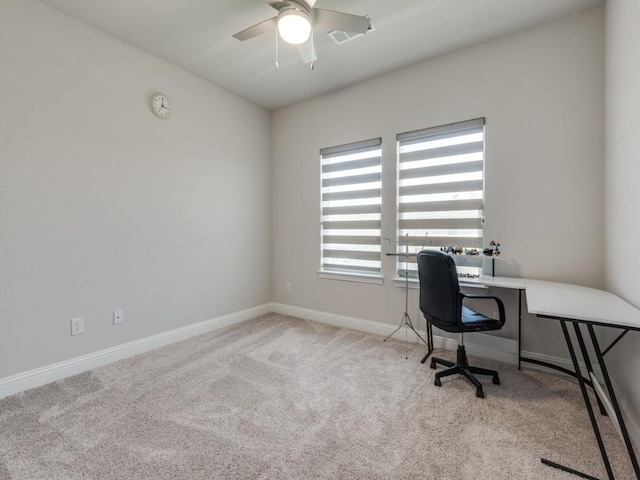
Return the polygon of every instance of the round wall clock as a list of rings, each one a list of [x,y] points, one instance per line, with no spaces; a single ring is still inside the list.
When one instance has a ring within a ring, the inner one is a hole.
[[[159,93],[154,93],[151,98],[151,108],[153,112],[158,118],[165,119],[169,117],[171,113],[171,109],[169,101],[167,97],[163,94]]]

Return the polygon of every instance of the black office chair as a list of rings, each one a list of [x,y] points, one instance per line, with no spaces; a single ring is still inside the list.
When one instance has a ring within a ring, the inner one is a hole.
[[[432,357],[430,367],[435,369],[437,364],[448,367],[444,370],[436,373],[434,382],[436,386],[441,386],[441,378],[456,374],[461,374],[476,387],[476,397],[485,398],[482,385],[473,374],[493,376],[493,384],[500,384],[499,376],[497,371],[471,366],[468,363],[463,336],[463,332],[474,332],[499,330],[505,324],[505,312],[503,303],[498,297],[482,295],[467,295],[460,291],[456,266],[452,257],[440,251],[428,250],[421,250],[417,256],[420,290],[420,309],[428,322],[439,329],[449,332],[460,333],[460,341],[457,351],[457,362],[453,362],[438,358]],[[497,302],[499,313],[499,319],[490,318],[463,305],[464,298],[485,299],[492,299]]]

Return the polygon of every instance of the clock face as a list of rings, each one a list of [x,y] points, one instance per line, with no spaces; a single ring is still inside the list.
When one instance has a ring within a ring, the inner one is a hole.
[[[171,112],[171,108],[168,100],[166,96],[162,94],[154,94],[152,97],[151,106],[154,113],[158,118],[165,119],[169,117]]]

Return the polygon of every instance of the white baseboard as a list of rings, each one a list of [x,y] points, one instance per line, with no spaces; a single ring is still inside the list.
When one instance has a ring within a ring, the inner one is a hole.
[[[548,363],[573,371],[574,369],[571,359],[563,357],[552,356],[528,351],[522,351],[521,353],[523,357]],[[562,373],[557,370],[548,368],[534,363],[522,362],[522,367],[553,373]],[[599,380],[602,381],[602,374],[598,365],[592,365],[594,373]],[[584,374],[587,372],[586,366],[583,361],[579,360],[579,365]]]
[[[384,336],[390,335],[398,327],[389,324],[340,315],[278,303],[270,303],[251,308],[148,337],[61,362],[0,379],[0,398],[43,385],[164,346],[244,321],[271,312],[288,315],[304,319]],[[466,334],[465,343],[469,354],[502,362],[517,366],[517,341],[484,334]],[[640,425],[633,415],[628,402],[623,398],[618,399],[630,436],[635,445],[640,445]],[[523,356],[561,366],[572,371],[573,367],[569,359],[522,351]],[[434,335],[434,347],[455,351],[458,343],[457,339]],[[523,367],[543,370],[556,373],[557,371],[533,364],[523,363]],[[405,339],[404,328],[393,336],[400,341]],[[410,334],[408,340],[415,343],[421,342],[415,335]],[[420,335],[426,338],[426,331],[419,330]],[[595,374],[601,379],[601,372],[596,370]]]
[[[270,304],[262,305],[165,332],[85,355],[54,364],[42,367],[0,379],[0,398],[43,385],[105,365],[126,358],[199,335],[244,321],[271,312]]]
[[[271,307],[273,312],[318,322],[384,336],[390,335],[398,327],[389,324],[340,315],[272,302]],[[465,335],[465,345],[469,354],[513,365],[518,365],[517,340],[508,339],[484,334],[475,333]],[[631,440],[636,445],[640,445],[640,425],[634,416],[628,402],[623,398],[617,398],[623,414]],[[526,351],[521,351],[522,356],[556,365],[573,371],[573,362],[568,358],[559,357]],[[456,351],[458,343],[457,339],[433,335],[434,348]],[[521,367],[559,374],[557,370],[547,368],[536,364],[523,362]],[[404,329],[400,329],[393,337],[399,340],[405,340]],[[602,382],[602,373],[598,367],[594,365],[594,374]],[[413,343],[421,342],[414,334],[410,334],[407,339]],[[586,373],[585,364],[580,361],[580,368]],[[426,331],[418,330],[420,334],[426,339]],[[620,390],[614,385],[615,392]]]
[[[623,415],[630,439],[635,446],[640,446],[640,424],[634,414],[626,398],[616,395],[619,405]],[[620,390],[613,381],[613,385],[614,391],[619,392]]]
[[[629,404],[625,397],[616,395],[631,441],[636,445],[640,445],[640,424]],[[550,356],[532,352],[522,351],[523,356],[557,365],[572,371],[574,370],[573,364],[571,360],[566,358]],[[554,373],[559,373],[555,370],[551,369],[531,363],[522,363],[523,367]],[[602,372],[598,365],[594,365],[593,368],[594,373],[600,383],[604,384]],[[578,361],[583,375],[587,371],[583,361]],[[613,388],[615,392],[619,392],[620,390],[612,379]]]
[[[278,303],[271,303],[272,311],[278,313],[318,322],[384,336],[392,334],[397,327],[389,324],[335,314]],[[469,354],[513,365],[518,365],[517,340],[479,333],[466,333],[465,338],[465,345]],[[521,351],[522,356],[559,366],[573,371],[573,365],[571,359],[526,351]],[[433,334],[434,348],[453,351],[457,349],[458,341],[457,337],[451,338]],[[522,362],[522,367],[555,373],[559,371],[531,363]],[[405,340],[405,332],[403,327],[392,337],[400,340]],[[408,341],[414,343],[421,342],[414,334],[409,334]],[[594,365],[594,373],[602,382],[602,376],[598,367]],[[418,330],[419,334],[426,339],[426,331]],[[585,365],[580,361],[581,368],[586,371]]]
[[[389,324],[340,315],[278,303],[272,303],[271,307],[274,312],[304,319],[379,335],[386,336],[392,334],[397,327]],[[517,366],[517,341],[500,337],[477,333],[465,334],[465,345],[469,354],[503,362]],[[455,351],[458,344],[457,338],[451,338],[433,335],[434,347]],[[392,338],[405,341],[405,331],[402,327]],[[408,341],[415,343],[422,342],[411,332],[408,336]],[[419,334],[426,339],[426,331],[418,330]]]

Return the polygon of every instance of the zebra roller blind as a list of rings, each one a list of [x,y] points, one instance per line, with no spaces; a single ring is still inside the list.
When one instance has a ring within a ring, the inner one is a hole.
[[[423,248],[438,248],[452,245],[466,249],[475,248],[482,250],[483,244],[484,170],[484,118],[472,120],[397,135],[398,167],[398,239],[401,252],[405,253],[405,244],[409,243],[409,253],[416,253]],[[417,277],[416,257],[409,257],[408,269],[409,277]],[[398,257],[398,272],[401,277],[405,275],[405,258]]]
[[[381,275],[381,138],[320,150],[322,187],[321,242],[322,248],[321,271],[333,273],[342,273],[360,275]]]

